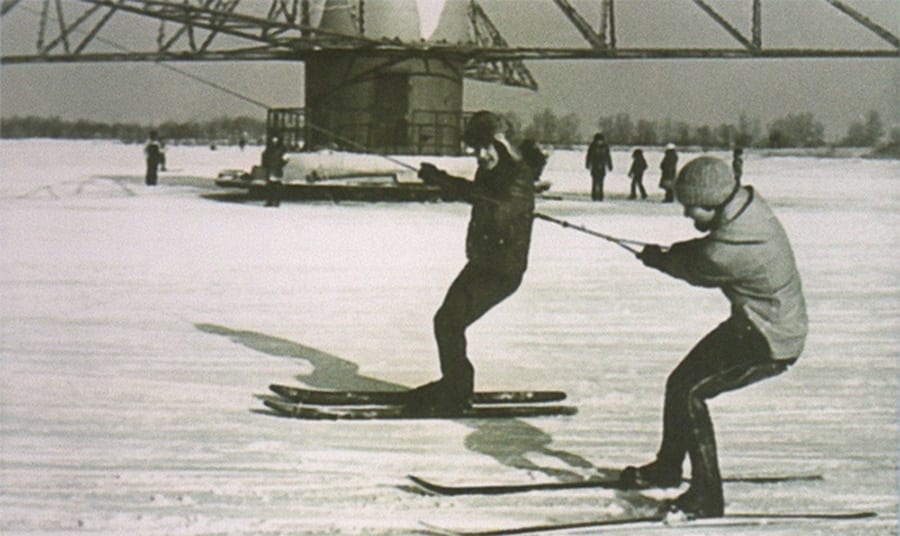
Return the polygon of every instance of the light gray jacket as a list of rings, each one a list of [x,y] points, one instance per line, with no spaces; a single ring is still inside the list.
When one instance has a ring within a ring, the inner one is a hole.
[[[675,277],[697,286],[720,288],[732,304],[732,316],[749,320],[767,339],[774,359],[797,358],[802,351],[807,333],[807,316],[804,296],[792,249],[784,229],[764,200],[750,187],[743,187],[723,209],[712,231],[704,237],[674,244],[663,256],[659,269]]]

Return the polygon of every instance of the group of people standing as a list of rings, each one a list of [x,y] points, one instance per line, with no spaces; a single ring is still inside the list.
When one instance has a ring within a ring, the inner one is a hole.
[[[282,194],[282,182],[283,172],[286,162],[285,156],[286,148],[281,138],[276,135],[271,135],[267,137],[265,148],[261,156],[262,167],[265,171],[266,185],[265,191],[266,195],[265,207],[279,207]],[[157,130],[150,130],[149,138],[144,147],[144,153],[146,165],[145,183],[148,187],[158,185],[159,171],[166,171],[166,154],[164,145]],[[246,136],[242,134],[239,147],[243,150],[246,143]]]
[[[604,183],[607,172],[613,170],[613,165],[610,148],[603,134],[597,132],[588,148],[585,159],[585,168],[589,170],[591,175],[591,200],[596,201],[604,201]],[[659,187],[664,190],[663,203],[671,203],[675,201],[675,192],[674,188],[678,166],[678,155],[675,144],[669,142],[665,147],[663,157],[660,163],[660,176]],[[640,193],[641,199],[647,199],[648,195],[643,183],[644,174],[649,167],[641,148],[635,148],[632,153],[632,162],[627,174],[631,180],[629,200],[635,200]],[[739,181],[743,170],[742,148],[736,147],[734,151],[732,166],[734,177]]]
[[[721,517],[725,507],[712,424],[705,400],[782,373],[793,364],[802,351],[807,331],[806,309],[800,278],[786,233],[769,207],[753,187],[740,185],[732,166],[718,158],[703,155],[690,161],[676,174],[677,155],[664,156],[667,192],[684,206],[684,214],[704,236],[667,246],[647,245],[636,256],[643,264],[698,287],[718,287],[731,304],[731,315],[696,344],[669,376],[666,383],[661,446],[655,458],[647,464],[626,467],[619,478],[624,488],[677,487],[683,481],[682,466],[687,457],[691,463],[690,487],[664,506],[692,517]],[[542,172],[546,157],[529,162],[520,149],[509,143],[503,118],[484,110],[473,115],[465,129],[464,142],[473,149],[479,164],[473,180],[455,177],[425,162],[417,173],[425,183],[435,185],[472,204],[466,244],[467,263],[450,286],[433,322],[442,378],[408,391],[406,403],[407,412],[452,417],[468,406],[474,389],[475,369],[467,354],[466,329],[520,287],[527,265],[535,207],[533,182]],[[602,180],[612,164],[602,136],[589,149],[588,165],[601,186],[591,192],[602,200]],[[637,176],[647,168],[634,165]]]

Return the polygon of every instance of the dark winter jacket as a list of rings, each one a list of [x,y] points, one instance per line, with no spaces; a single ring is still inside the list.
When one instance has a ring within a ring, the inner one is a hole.
[[[712,231],[704,237],[674,244],[663,256],[659,269],[696,286],[720,288],[732,304],[732,318],[739,321],[749,321],[765,336],[774,358],[797,358],[802,351],[807,333],[807,313],[800,277],[786,233],[774,214],[762,198],[750,187],[744,187],[724,208]]]
[[[160,145],[158,141],[152,138],[146,145],[144,150],[148,166],[156,166],[160,164],[162,160],[162,153]]]
[[[263,166],[268,170],[270,177],[281,178],[283,175],[283,170],[286,163],[284,156],[286,152],[284,145],[279,142],[275,143],[270,143],[264,150],[261,158]]]
[[[634,158],[631,166],[628,173],[628,176],[636,178],[641,177],[648,167],[648,164],[643,156],[639,156]]]
[[[585,159],[585,168],[591,170],[592,174],[598,174],[605,175],[607,169],[612,171],[613,167],[611,155],[609,146],[605,142],[599,141],[593,141],[589,147]]]
[[[743,166],[743,159],[739,156],[734,156],[732,163],[732,168],[734,176],[736,181],[740,182],[742,176]]]
[[[676,177],[678,156],[674,149],[670,149],[665,151],[663,159],[660,164],[661,176],[659,186],[664,189],[673,189]]]
[[[469,261],[507,274],[522,274],[526,269],[532,229],[534,205],[534,171],[516,156],[510,156],[509,151],[503,150],[500,161],[493,170],[478,169],[473,181],[441,173],[436,179],[440,186],[456,196],[461,197],[472,204],[472,208],[466,242],[466,253]]]

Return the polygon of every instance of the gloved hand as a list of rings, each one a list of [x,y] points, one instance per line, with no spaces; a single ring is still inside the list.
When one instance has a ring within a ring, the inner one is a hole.
[[[643,263],[645,265],[649,267],[658,268],[662,265],[662,261],[664,256],[662,248],[658,245],[652,244],[644,247],[643,250],[636,255]]]
[[[439,178],[445,175],[445,172],[444,172],[432,164],[428,163],[422,163],[418,172],[418,177],[428,184],[435,184]]]

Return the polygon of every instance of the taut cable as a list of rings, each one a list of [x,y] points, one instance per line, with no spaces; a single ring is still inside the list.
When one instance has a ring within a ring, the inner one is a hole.
[[[593,236],[598,237],[613,243],[637,255],[641,251],[631,245],[644,247],[650,244],[633,240],[619,238],[592,230],[580,225],[573,224],[567,221],[559,219],[538,212],[534,212],[534,217],[560,225],[565,228],[571,228]]]

